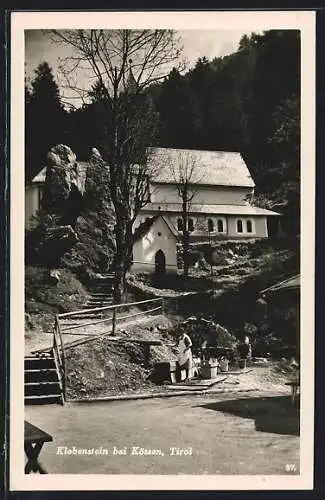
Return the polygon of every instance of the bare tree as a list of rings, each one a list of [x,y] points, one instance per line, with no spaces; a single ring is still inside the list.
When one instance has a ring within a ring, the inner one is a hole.
[[[57,43],[67,45],[73,49],[74,54],[61,61],[61,72],[64,78],[66,87],[73,91],[74,97],[86,99],[90,92],[80,84],[80,74],[97,82],[107,98],[107,112],[103,121],[104,137],[101,152],[103,163],[109,170],[109,186],[111,199],[115,210],[116,221],[115,234],[116,241],[114,297],[116,302],[120,302],[124,296],[125,276],[132,262],[132,250],[133,242],[132,225],[139,211],[148,201],[148,181],[151,173],[148,166],[148,158],[157,120],[152,103],[146,93],[146,88],[152,83],[162,79],[169,73],[172,64],[178,60],[181,52],[179,41],[172,30],[65,30],[53,32],[53,40]]]
[[[190,234],[189,227],[189,215],[192,201],[198,191],[194,179],[197,183],[197,163],[193,154],[189,151],[183,151],[179,150],[176,157],[170,158],[170,168],[173,180],[175,182],[178,195],[182,203],[182,246],[183,254],[184,276],[187,277],[189,269],[189,238]]]

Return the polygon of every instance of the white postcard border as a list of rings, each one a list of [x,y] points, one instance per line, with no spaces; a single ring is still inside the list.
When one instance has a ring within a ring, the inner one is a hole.
[[[11,240],[10,291],[11,295],[10,404],[10,490],[16,490],[202,490],[309,489],[313,488],[314,404],[314,310],[315,182],[315,11],[290,11],[242,12],[228,11],[221,12],[12,12],[11,17],[11,160],[10,170],[11,180],[10,193]],[[24,421],[23,373],[24,343],[24,142],[24,29],[81,28],[129,28],[222,29],[255,31],[273,29],[301,29],[301,81],[302,85],[301,126],[302,137],[301,152],[301,349],[302,356],[301,399],[301,432],[300,449],[301,471],[299,476],[207,476],[93,475],[24,475],[23,425]]]

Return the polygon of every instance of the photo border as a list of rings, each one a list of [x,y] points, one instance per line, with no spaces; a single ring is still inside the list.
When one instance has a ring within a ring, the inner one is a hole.
[[[15,179],[11,183],[11,294],[11,319],[12,323],[11,338],[11,399],[10,410],[12,427],[11,436],[11,470],[22,466],[24,459],[23,448],[21,444],[23,440],[23,420],[22,416],[23,406],[22,387],[18,388],[16,381],[21,385],[22,377],[23,358],[16,347],[21,341],[21,325],[21,314],[17,314],[17,303],[20,311],[24,296],[20,270],[24,268],[23,241],[24,237],[20,221],[24,221],[24,208],[21,202],[24,198],[23,189],[23,182],[19,187]],[[23,92],[17,91],[23,81],[23,65],[21,65],[21,53],[17,59],[12,55],[21,52],[21,30],[18,36],[16,31],[12,33],[11,80],[14,84],[11,90],[11,129],[12,137],[19,135],[18,141],[22,147],[17,148],[17,139],[11,142],[11,173],[14,178],[19,172],[18,167],[24,164],[23,143],[21,138],[23,134],[21,119],[23,107]],[[309,330],[313,322],[313,303],[314,273],[309,273],[311,263],[314,264],[314,242],[309,233],[314,231],[314,218],[304,210],[301,217],[302,227],[302,261],[301,266],[302,286],[309,294],[307,302],[302,296],[301,309],[302,313],[301,324],[301,331]],[[302,136],[309,136],[308,146],[302,140],[302,165],[310,164],[310,158],[315,156],[314,147],[309,143],[315,133],[313,121],[315,112],[314,91],[307,95],[308,91],[303,80],[303,71],[309,81],[315,74],[315,69],[311,55],[315,49],[315,34],[312,26],[309,36],[313,39],[305,50],[304,57],[302,49],[302,59],[308,57],[309,68],[302,69]],[[51,476],[56,484],[62,477],[65,491],[73,488],[66,488],[73,478],[83,483],[81,489],[88,489],[88,481],[81,480],[80,476],[98,482],[100,475],[53,475],[28,478],[23,474],[15,475],[11,477],[11,488],[20,491],[21,489],[30,490],[37,486],[39,490],[46,491],[51,490],[46,484]],[[257,477],[257,489],[280,489],[309,489],[312,485],[312,471],[308,470],[308,482],[297,481],[302,475],[296,476],[276,476],[276,484],[270,485],[270,479],[274,484],[274,478],[268,479],[264,476]],[[220,476],[176,476],[175,489],[193,489],[193,488],[183,488],[189,477],[195,478],[193,484],[194,489],[207,490],[214,490],[216,477],[221,480]],[[160,477],[166,483],[166,476],[141,476],[119,475],[119,480],[121,484],[127,479],[135,478],[131,489],[142,489],[142,478],[146,483],[145,488],[152,491],[157,490],[157,478]],[[307,406],[310,411],[313,407],[313,380],[302,377],[302,416]],[[309,173],[307,189],[302,185],[301,206],[308,206],[313,209],[311,202],[315,196],[315,177]],[[301,350],[307,358],[310,372],[314,362],[313,343],[309,337],[302,336]],[[302,434],[308,435],[308,456],[312,452],[313,442],[313,431],[306,419],[302,418]],[[240,486],[244,485],[246,490],[254,489],[251,484],[252,476],[248,476],[246,484],[239,481],[240,476],[230,476],[228,484],[233,489],[233,479],[236,478],[236,488],[239,482]],[[43,12],[35,13],[23,12],[23,16],[31,14],[36,15],[39,19]],[[283,11],[276,11],[275,15],[280,18]],[[295,17],[299,17],[302,12],[294,11]],[[264,14],[268,17],[269,26],[271,11]],[[301,464],[306,470],[310,468],[309,464]],[[235,11],[226,11],[231,16],[235,15]],[[112,476],[108,475],[109,480],[112,484]],[[208,483],[202,488],[202,481]],[[131,15],[130,12],[117,13]],[[45,28],[43,21],[39,27]],[[65,19],[68,13],[63,10]],[[248,11],[250,17],[255,13]],[[14,12],[12,16],[16,16],[19,12]],[[142,16],[144,12],[135,12]],[[307,11],[311,17],[312,11]],[[58,13],[46,12],[52,15]],[[308,260],[308,267],[306,263],[306,255]],[[174,19],[176,12],[172,12]],[[195,12],[196,19],[199,12]],[[76,20],[76,11],[73,15]],[[102,487],[97,491],[103,491]],[[254,27],[249,30],[258,29]],[[158,27],[155,22],[154,27]]]

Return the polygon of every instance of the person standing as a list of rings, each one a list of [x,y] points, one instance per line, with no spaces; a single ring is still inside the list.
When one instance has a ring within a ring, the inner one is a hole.
[[[186,370],[186,376],[185,380],[191,379],[192,373],[192,353],[191,349],[192,345],[192,342],[189,336],[185,333],[180,333],[178,340],[178,360],[177,358],[179,370]]]
[[[243,339],[243,341],[239,344],[238,349],[241,361],[242,368],[246,368],[247,359],[251,359],[252,352],[251,345],[248,337],[246,335]]]

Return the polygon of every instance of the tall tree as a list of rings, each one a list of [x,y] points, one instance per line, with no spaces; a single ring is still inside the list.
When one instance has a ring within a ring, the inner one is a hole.
[[[292,96],[279,104],[273,115],[273,129],[268,141],[273,150],[272,157],[268,169],[269,189],[268,193],[270,199],[273,199],[275,203],[281,200],[285,202],[282,211],[284,217],[282,225],[288,234],[298,234],[300,230],[300,121],[300,104],[299,100],[296,96]]]
[[[194,181],[198,170],[198,166],[194,157],[190,151],[179,151],[177,155],[176,161],[166,159],[169,163],[168,167],[171,171],[173,180],[176,186],[177,192],[182,204],[182,245],[183,255],[184,277],[188,277],[189,267],[189,237],[190,233],[189,222],[189,215],[192,201],[197,191]]]
[[[79,159],[88,160],[93,147],[100,148],[105,139],[105,135],[104,131],[110,119],[109,115],[111,103],[109,97],[98,81],[89,89],[89,102],[84,102],[81,107],[70,109],[68,117],[68,137],[67,142],[76,153]]]
[[[212,149],[212,142],[215,141],[216,133],[214,121],[216,116],[222,117],[217,114],[219,110],[216,108],[214,100],[215,98],[215,72],[212,67],[210,61],[205,57],[199,58],[193,70],[189,72],[187,77],[191,91],[194,93],[198,102],[199,111],[201,116],[201,125],[197,140],[199,144],[196,146],[202,149]]]
[[[279,105],[287,99],[300,98],[300,32],[295,30],[271,30],[254,37],[255,42],[256,58],[253,75],[247,87],[248,92],[250,92],[251,98],[245,102],[246,113],[249,118],[249,133],[250,137],[246,152],[247,160],[253,167],[253,175],[262,190],[268,187],[268,180],[264,181],[264,177],[268,166],[276,153],[275,145],[268,140],[273,135],[275,114]]]
[[[42,62],[35,71],[35,77],[31,84],[31,90],[29,94],[25,93],[26,105],[25,128],[25,145],[26,167],[26,179],[29,180],[41,169],[45,162],[46,156],[50,148],[62,142],[64,138],[64,126],[65,112],[60,100],[60,95],[58,86],[54,79],[51,68],[47,62]]]
[[[124,296],[125,276],[131,264],[133,239],[132,229],[133,223],[141,207],[148,202],[148,177],[150,173],[148,165],[148,148],[152,143],[155,129],[154,125],[156,118],[151,102],[143,92],[149,85],[162,79],[167,75],[171,64],[178,59],[180,52],[174,32],[170,30],[66,30],[53,32],[54,41],[72,47],[74,51],[73,57],[65,59],[61,69],[70,90],[80,94],[89,92],[71,81],[71,72],[78,69],[78,65],[87,66],[90,72],[98,81],[109,102],[107,117],[108,121],[103,124],[105,139],[100,149],[104,162],[109,170],[109,183],[111,200],[114,207],[116,219],[115,234],[116,244],[114,297],[116,302],[120,302]]]
[[[160,118],[160,132],[159,137],[161,146],[166,147],[191,148],[195,147],[195,141],[197,136],[200,132],[201,124],[201,118],[199,110],[199,104],[196,95],[190,88],[188,79],[183,76],[174,68],[169,75],[162,86],[160,94],[156,101],[156,105]]]

